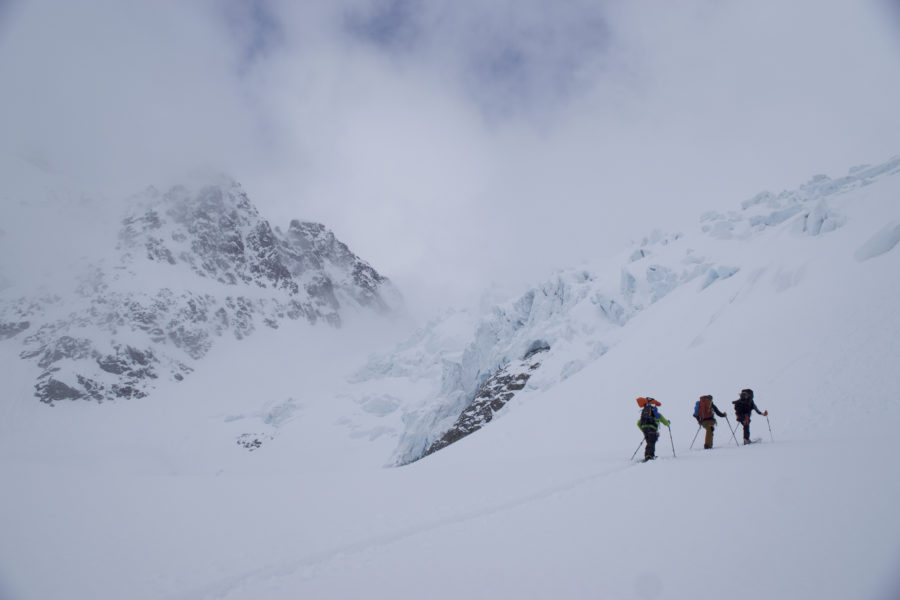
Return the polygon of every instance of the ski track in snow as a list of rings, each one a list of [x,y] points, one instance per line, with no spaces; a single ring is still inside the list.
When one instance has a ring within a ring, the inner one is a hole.
[[[419,583],[440,584],[445,573],[479,562],[508,568],[483,588],[436,589],[435,597],[456,598],[460,589],[484,596],[549,597],[528,586],[547,562],[571,576],[550,591],[559,597],[652,597],[631,592],[632,581],[650,567],[634,566],[624,548],[639,551],[654,538],[670,598],[702,593],[689,571],[709,548],[709,531],[698,531],[692,512],[694,499],[703,496],[718,523],[731,527],[737,509],[749,515],[744,544],[716,558],[738,560],[751,554],[772,580],[753,579],[731,594],[736,598],[779,597],[871,597],[900,557],[897,479],[889,474],[899,455],[889,423],[896,422],[900,328],[896,307],[900,253],[896,209],[899,159],[864,174],[894,169],[879,182],[814,179],[802,194],[762,194],[735,213],[713,215],[703,221],[709,235],[652,236],[636,257],[589,272],[570,269],[494,312],[486,327],[476,327],[467,316],[441,321],[409,346],[371,362],[346,395],[335,394],[336,376],[351,365],[341,346],[298,326],[221,345],[169,398],[131,404],[36,406],[16,348],[1,347],[7,371],[0,451],[16,468],[3,483],[22,493],[4,495],[0,561],[28,597],[119,598],[131,594],[178,599],[294,598],[309,587],[320,597],[353,597],[335,590],[403,590],[396,598],[422,595],[409,580],[409,563],[420,566]],[[466,392],[460,372],[471,382],[539,341],[553,347],[521,396],[487,429],[409,471],[378,472],[396,439],[371,431],[422,438],[432,433],[444,372],[452,393]],[[762,409],[772,411],[773,445],[768,420],[753,417],[760,448],[736,446],[740,425],[716,428],[715,452],[701,450],[703,433],[688,416],[698,393],[713,393],[728,412],[733,393],[743,385],[755,388]],[[675,460],[666,435],[657,442],[658,462],[628,462],[637,440],[633,398],[649,390],[665,401],[666,416],[675,422]],[[234,435],[260,431],[274,408],[294,405],[303,407],[287,417],[281,435],[261,452],[234,454]],[[171,483],[161,510],[131,491],[148,485],[144,472]],[[65,557],[51,578],[44,577],[46,547]],[[245,482],[278,484],[279,499],[253,489],[241,494]],[[709,575],[716,587],[734,579],[724,567]],[[84,470],[86,490],[70,465]],[[130,510],[145,511],[145,520],[130,519]],[[104,527],[117,545],[104,545]],[[523,552],[523,541],[543,552]],[[827,194],[828,205],[809,203]]]
[[[427,521],[420,524],[307,555],[303,558],[274,566],[257,569],[223,579],[205,586],[170,596],[170,600],[225,600],[244,589],[259,590],[260,586],[302,574],[302,580],[314,579],[319,568],[337,559],[362,554],[377,548],[388,546],[425,533],[502,513],[575,491],[588,485],[639,467],[650,470],[655,463],[670,464],[674,461],[702,460],[711,455],[709,450],[696,449],[684,450],[676,456],[658,455],[656,459],[646,466],[642,460],[627,460],[620,464],[610,461],[605,469],[510,500],[493,504],[474,510],[465,511],[446,517]],[[735,447],[729,438],[728,445],[715,446],[714,450],[738,451],[744,446]],[[761,440],[762,445],[772,443]]]
[[[626,471],[642,463],[630,461],[610,467],[601,471],[541,490],[515,499],[425,522],[419,525],[376,536],[328,550],[311,554],[301,559],[277,566],[253,570],[192,591],[171,596],[171,600],[222,600],[241,588],[292,576],[304,570],[313,571],[319,566],[340,557],[360,554],[372,549],[389,545],[428,532],[501,513],[570,492],[586,485]]]

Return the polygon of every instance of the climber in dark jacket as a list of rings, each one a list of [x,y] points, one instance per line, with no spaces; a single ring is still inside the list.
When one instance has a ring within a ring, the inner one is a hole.
[[[751,444],[750,433],[750,418],[753,410],[763,416],[768,416],[768,411],[760,411],[754,401],[754,395],[752,389],[742,389],[739,400],[733,401],[736,419],[743,427],[743,440],[744,444]]]

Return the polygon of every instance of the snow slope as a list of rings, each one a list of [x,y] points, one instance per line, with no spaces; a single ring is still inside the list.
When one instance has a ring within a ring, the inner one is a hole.
[[[657,353],[666,341],[635,335],[645,320],[663,317],[656,335],[670,333],[673,321],[689,317],[689,306],[698,305],[691,339],[667,352],[682,353],[705,343],[709,332],[725,327],[734,314],[740,314],[732,336],[748,340],[729,350],[741,370],[728,379],[734,381],[767,350],[751,348],[751,339],[778,339],[777,330],[767,338],[748,336],[746,324],[758,329],[760,318],[812,319],[802,337],[809,342],[817,327],[830,328],[833,321],[846,318],[840,314],[858,307],[826,305],[816,299],[811,302],[793,291],[816,268],[849,270],[890,250],[897,243],[894,225],[883,226],[878,219],[889,212],[900,160],[896,159],[879,166],[854,168],[849,175],[833,180],[820,174],[796,190],[773,194],[765,192],[741,204],[740,210],[702,215],[700,234],[655,232],[619,256],[559,273],[507,303],[492,307],[473,328],[468,340],[440,334],[449,327],[438,320],[393,351],[372,358],[353,380],[366,383],[365,391],[430,378],[429,394],[401,393],[409,402],[396,401],[399,438],[392,462],[402,465],[417,458],[447,430],[491,376],[539,348],[547,349],[525,373],[529,390],[546,390],[575,375],[622,343],[653,339],[645,353]],[[859,228],[867,240],[849,252],[839,242],[854,235],[844,228],[849,210],[863,213],[851,229]],[[738,309],[751,295],[775,291],[762,308],[753,307],[744,315]],[[865,206],[872,184],[881,187],[889,206]],[[689,398],[698,378],[691,371],[686,389],[672,390]],[[781,367],[769,364],[767,370],[751,377],[738,390]],[[837,281],[824,279],[821,294],[828,294]],[[671,389],[673,376],[664,370],[666,388]],[[799,298],[801,304],[790,309],[791,302]],[[654,360],[671,360],[664,353]]]
[[[74,598],[497,598],[897,598],[900,594],[900,482],[896,473],[900,338],[900,257],[896,232],[900,217],[900,160],[834,180],[818,178],[790,193],[758,195],[729,213],[704,215],[697,231],[658,235],[614,258],[552,276],[518,326],[509,318],[522,296],[486,312],[451,312],[390,351],[383,348],[394,333],[387,324],[354,323],[337,332],[299,322],[217,345],[184,383],[161,383],[153,402],[59,403],[51,409],[36,402],[9,345],[0,345],[5,395],[0,422],[0,597],[17,599]],[[538,373],[482,430],[403,468],[383,468],[412,435],[432,435],[485,374],[524,351],[538,338],[551,346]],[[753,431],[764,443],[738,448],[721,421],[713,451],[689,449],[697,425],[690,416],[695,398],[708,392],[732,416],[730,401],[749,386],[772,421],[754,415]],[[640,441],[635,396],[654,395],[673,425],[656,446],[660,461],[638,465],[628,460]],[[258,448],[234,443],[244,433],[265,440]]]

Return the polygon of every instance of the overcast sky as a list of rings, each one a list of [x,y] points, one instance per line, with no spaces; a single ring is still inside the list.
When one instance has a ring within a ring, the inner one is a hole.
[[[116,201],[151,184],[166,186],[197,167],[221,170],[240,180],[265,217],[284,228],[292,217],[323,222],[375,268],[392,278],[413,302],[461,303],[494,282],[538,281],[556,269],[612,252],[656,227],[672,230],[694,227],[701,211],[731,207],[760,191],[794,188],[817,172],[838,176],[856,164],[883,161],[900,152],[900,16],[888,0],[701,1],[389,0],[26,1],[0,0],[0,193],[5,241],[46,237],[56,229],[45,223],[42,236],[25,236],[11,205],[29,199],[43,173]],[[29,252],[3,262],[7,275],[28,265]],[[71,211],[52,211],[74,223]]]

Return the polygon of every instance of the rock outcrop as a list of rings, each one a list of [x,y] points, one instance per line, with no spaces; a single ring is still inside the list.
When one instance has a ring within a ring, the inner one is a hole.
[[[136,199],[135,207],[123,220],[116,247],[111,249],[112,265],[94,265],[79,277],[77,288],[54,294],[0,299],[0,340],[23,345],[19,356],[39,368],[34,393],[44,403],[83,399],[100,402],[148,396],[159,379],[181,380],[193,371],[192,363],[203,358],[218,339],[229,334],[240,340],[260,327],[278,328],[286,319],[340,326],[347,310],[386,313],[395,308],[399,297],[388,280],[354,254],[322,224],[293,221],[284,235],[263,218],[238,183],[227,181],[193,190],[178,185],[163,193],[151,188]]]

